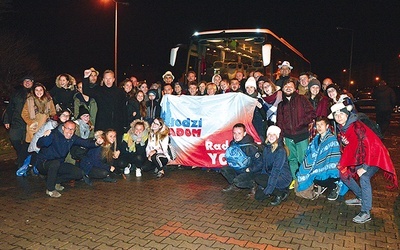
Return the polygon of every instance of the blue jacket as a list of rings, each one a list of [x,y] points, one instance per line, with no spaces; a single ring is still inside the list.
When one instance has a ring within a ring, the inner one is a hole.
[[[273,193],[275,188],[282,190],[288,188],[292,180],[292,178],[288,162],[286,151],[281,142],[274,152],[271,151],[271,145],[267,144],[263,152],[263,159],[264,167],[261,174],[267,174],[269,177],[267,186],[264,190],[264,194],[268,195]]]
[[[98,147],[96,148],[90,149],[85,157],[81,160],[80,165],[81,169],[86,173],[84,174],[89,174],[92,168],[95,167],[103,169],[110,171],[110,169],[111,165],[109,164],[104,160],[102,160],[102,147]]]
[[[55,160],[59,160],[60,162],[64,162],[64,160],[73,145],[81,146],[88,148],[92,148],[96,147],[95,141],[87,139],[83,139],[75,135],[72,136],[71,139],[66,139],[61,130],[61,125],[59,128],[53,129],[49,136],[43,136],[37,141],[37,145],[40,149],[39,154],[38,152],[36,166],[41,165],[44,161]]]

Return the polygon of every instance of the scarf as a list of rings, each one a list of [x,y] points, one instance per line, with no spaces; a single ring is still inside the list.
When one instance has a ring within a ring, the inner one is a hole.
[[[137,135],[135,135],[133,129],[131,128],[128,132],[123,135],[123,141],[125,141],[127,143],[129,152],[136,152],[136,144],[140,144],[141,146],[145,146],[146,144],[146,142],[149,137],[149,135],[148,130],[144,130],[141,134]]]

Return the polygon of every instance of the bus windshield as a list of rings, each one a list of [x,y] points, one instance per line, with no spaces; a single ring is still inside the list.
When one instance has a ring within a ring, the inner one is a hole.
[[[267,29],[239,29],[237,30],[225,30],[197,32],[192,35],[185,63],[185,68],[186,72],[192,70],[196,72],[198,81],[203,80],[210,81],[214,74],[219,74],[224,78],[232,79],[237,71],[242,71],[246,76],[249,72],[258,70],[262,72],[273,80],[277,72],[277,66],[284,60],[290,61],[296,71],[305,71],[310,70],[310,62],[297,50],[282,38],[280,38]],[[174,53],[171,53],[171,59],[170,64],[174,65],[176,60],[178,48],[174,48]]]

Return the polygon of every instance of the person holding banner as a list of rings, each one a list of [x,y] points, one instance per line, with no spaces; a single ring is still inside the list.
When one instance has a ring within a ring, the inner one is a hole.
[[[256,145],[252,136],[246,133],[246,126],[242,123],[236,123],[233,128],[233,139],[230,143],[229,147],[238,146],[244,152],[246,156],[250,157],[250,163],[248,167],[244,169],[235,169],[232,165],[235,163],[227,159],[228,165],[221,168],[221,173],[230,185],[221,191],[226,192],[234,190],[238,190],[238,188],[246,189],[250,189],[254,187],[254,178],[255,174],[260,173],[263,167],[263,164],[261,154],[259,151],[260,146]]]
[[[165,176],[165,167],[171,159],[168,153],[169,135],[169,127],[164,123],[163,119],[159,118],[155,118],[152,123],[150,129],[150,134],[147,145],[146,150],[146,154],[150,163],[151,161],[150,169],[143,169],[143,171],[147,171],[151,169],[156,169],[157,173],[157,178],[161,178]]]

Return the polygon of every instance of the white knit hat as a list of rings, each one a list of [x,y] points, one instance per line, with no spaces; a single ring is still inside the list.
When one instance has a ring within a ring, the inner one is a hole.
[[[267,131],[267,135],[270,134],[274,134],[278,136],[279,138],[281,131],[281,130],[278,126],[272,125],[268,127]]]
[[[257,88],[256,81],[254,77],[249,77],[246,82],[245,84],[245,88],[249,87],[247,86],[253,86],[251,87]]]

